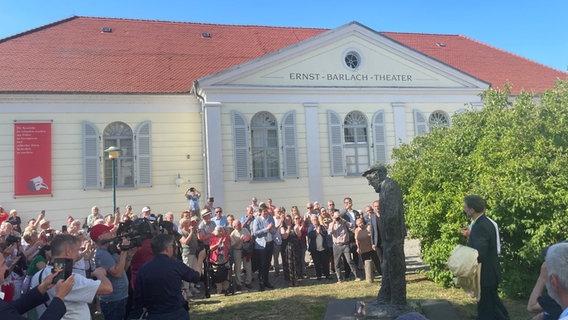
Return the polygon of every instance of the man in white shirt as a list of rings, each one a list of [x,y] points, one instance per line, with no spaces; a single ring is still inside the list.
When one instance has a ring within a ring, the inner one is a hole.
[[[501,245],[500,241],[499,228],[497,223],[492,219],[488,216],[487,217],[490,222],[494,225],[496,233],[496,237],[497,253],[499,255],[501,255]],[[471,232],[471,228],[473,224],[473,220],[468,227],[461,230],[461,234],[468,239]]]
[[[74,272],[74,283],[72,291],[65,297],[64,301],[67,311],[62,319],[66,320],[87,319],[91,317],[88,303],[91,303],[96,294],[102,295],[109,294],[113,291],[112,285],[110,281],[106,276],[106,271],[102,268],[97,268],[91,274],[97,278],[97,280],[88,279],[80,274]],[[76,262],[79,258],[79,251],[81,243],[77,237],[69,234],[59,234],[52,239],[51,244],[52,259],[61,258],[71,259]],[[37,272],[33,277],[31,281],[31,287],[34,287],[43,281],[51,271],[53,267],[49,265]],[[55,295],[55,289],[54,287],[47,291],[51,301]],[[41,305],[37,307],[39,316],[45,311],[45,306]]]
[[[252,234],[255,236],[254,253],[257,257],[258,260],[259,286],[260,291],[264,291],[265,287],[271,289],[275,288],[269,282],[268,274],[273,248],[273,236],[275,232],[275,225],[273,217],[268,214],[266,207],[260,207],[259,211],[260,215],[253,221],[253,230]]]

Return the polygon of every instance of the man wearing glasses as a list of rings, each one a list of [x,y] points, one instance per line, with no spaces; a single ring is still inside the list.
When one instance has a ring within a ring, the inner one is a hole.
[[[220,207],[216,207],[215,210],[215,218],[214,216],[213,221],[216,225],[217,226],[226,227],[228,226],[228,222],[226,216],[223,216],[223,209]]]

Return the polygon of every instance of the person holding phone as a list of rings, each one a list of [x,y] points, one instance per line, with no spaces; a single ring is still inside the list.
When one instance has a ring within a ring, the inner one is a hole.
[[[87,278],[79,273],[73,272],[74,283],[72,291],[63,299],[67,311],[61,319],[69,320],[82,319],[90,319],[91,315],[88,305],[94,299],[95,295],[104,295],[112,293],[113,289],[110,281],[106,275],[106,270],[103,268],[97,268],[90,274],[96,278],[96,280]],[[78,237],[68,234],[60,234],[54,236],[51,242],[51,250],[53,262],[60,258],[69,259],[74,262],[79,259],[79,253],[81,242]],[[46,280],[52,273],[54,265],[48,265],[44,269],[37,272],[33,277],[31,283],[32,287],[36,286]],[[49,296],[52,302],[56,296],[56,291],[53,287],[47,290]],[[44,305],[40,304],[36,309],[41,318],[46,309]]]
[[[199,203],[201,195],[201,192],[194,187],[190,187],[185,193],[185,196],[188,201],[189,205],[188,206],[189,209],[193,215],[198,215],[200,211],[200,207]]]
[[[53,280],[58,274],[50,272],[40,284],[36,286],[28,292],[22,295],[20,298],[9,303],[0,298],[0,313],[5,320],[26,319],[22,315],[33,308],[46,302],[49,300],[49,296],[46,294],[48,290],[54,287],[55,293],[53,298],[47,309],[39,319],[42,320],[50,320],[61,319],[67,311],[66,307],[63,301],[73,288],[74,282],[74,277],[72,275],[65,280],[60,280],[54,285]],[[0,252],[0,285],[5,281],[4,274],[10,267],[6,263],[4,255]]]

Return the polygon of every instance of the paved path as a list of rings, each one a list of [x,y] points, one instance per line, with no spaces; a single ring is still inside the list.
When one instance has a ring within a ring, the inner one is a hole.
[[[427,267],[422,261],[420,257],[420,248],[419,241],[414,239],[407,239],[405,242],[405,250],[407,269],[407,273],[414,273]],[[323,279],[318,281],[315,276],[315,268],[307,268],[308,279],[300,279],[298,285],[303,286],[315,284],[332,283],[337,281],[335,274],[331,273],[332,280]],[[269,272],[269,282],[276,288],[285,288],[288,287],[281,272],[279,276],[275,276],[274,270]],[[253,276],[252,289],[242,288],[242,292],[253,291],[258,291],[257,272]],[[364,274],[363,270],[360,271]]]

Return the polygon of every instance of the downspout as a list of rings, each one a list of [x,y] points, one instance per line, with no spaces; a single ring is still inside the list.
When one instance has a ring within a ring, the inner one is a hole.
[[[203,151],[202,155],[203,167],[204,167],[203,174],[204,188],[200,190],[209,190],[207,173],[208,172],[208,163],[207,159],[208,157],[208,153],[206,149],[207,144],[206,137],[206,130],[205,125],[206,127],[205,114],[205,104],[206,102],[204,97],[199,94],[199,84],[196,79],[193,83],[190,93],[193,93],[199,101],[201,101],[202,106],[201,111],[202,140]],[[210,196],[208,193],[206,199]]]

